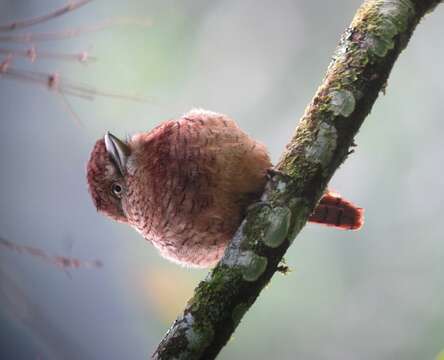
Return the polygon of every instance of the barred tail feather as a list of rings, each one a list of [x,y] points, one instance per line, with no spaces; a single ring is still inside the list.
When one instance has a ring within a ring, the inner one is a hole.
[[[339,194],[328,191],[321,199],[318,205],[310,216],[309,219],[310,222],[322,224],[328,226],[349,230],[359,230],[362,226],[364,222],[364,209],[357,207],[350,202],[341,198]]]

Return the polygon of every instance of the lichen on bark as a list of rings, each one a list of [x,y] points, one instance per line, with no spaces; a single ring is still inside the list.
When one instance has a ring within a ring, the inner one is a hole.
[[[384,88],[393,64],[408,41],[419,20],[440,2],[436,0],[369,0],[364,3],[357,12],[350,26],[343,34],[323,82],[305,112],[292,138],[268,182],[260,203],[251,207],[220,262],[197,288],[182,315],[177,319],[153,355],[154,359],[214,359],[229,339],[242,317],[277,270],[282,257],[313,211],[333,173],[346,158],[358,129],[370,111],[380,91]]]

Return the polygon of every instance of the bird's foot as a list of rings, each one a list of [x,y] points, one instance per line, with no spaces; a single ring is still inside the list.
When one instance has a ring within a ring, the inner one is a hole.
[[[277,169],[273,168],[268,168],[266,171],[266,175],[268,180],[274,179],[273,178],[273,177],[278,176],[278,177],[282,177],[288,179],[290,179],[290,176],[287,174]]]

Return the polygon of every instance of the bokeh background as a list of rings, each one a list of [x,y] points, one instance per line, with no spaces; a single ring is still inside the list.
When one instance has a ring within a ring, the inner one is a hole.
[[[26,31],[58,32],[69,28],[84,28],[118,17],[151,20],[149,28],[132,23],[61,41],[35,44],[38,51],[78,52],[86,50],[99,59],[94,64],[37,59],[35,63],[14,58],[11,67],[35,71],[58,72],[63,77],[101,89],[152,96],[145,104],[99,96],[93,101],[66,97],[82,123],[78,124],[58,93],[33,84],[0,76],[0,236],[21,245],[38,247],[48,252],[87,260],[100,259],[105,267],[98,269],[83,268],[63,271],[32,256],[0,248],[0,359],[147,359],[207,271],[182,268],[161,258],[153,247],[130,228],[97,215],[86,189],[85,165],[94,142],[108,129],[120,136],[150,129],[163,120],[176,117],[192,108],[201,107],[231,115],[244,130],[267,145],[275,162],[278,158],[322,78],[342,31],[348,24],[362,0],[326,1],[189,0],[115,1],[98,0],[74,12]],[[444,54],[443,32],[444,6],[425,18],[391,73],[386,95],[380,97],[357,137],[357,149],[336,174],[330,186],[366,209],[366,224],[360,232],[339,231],[308,224],[285,256],[293,271],[287,276],[277,275],[245,317],[219,359],[434,359],[444,347],[444,239],[443,234],[444,194],[443,146]],[[62,0],[0,0],[0,24],[40,14],[66,3]],[[0,42],[0,48],[26,48],[30,46]]]

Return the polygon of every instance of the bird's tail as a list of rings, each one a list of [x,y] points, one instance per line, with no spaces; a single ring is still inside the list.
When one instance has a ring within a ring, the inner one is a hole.
[[[357,207],[350,202],[341,198],[339,194],[328,191],[321,199],[318,205],[310,216],[309,219],[310,222],[317,223],[342,229],[353,230],[357,230],[361,228],[364,222],[364,209]]]

